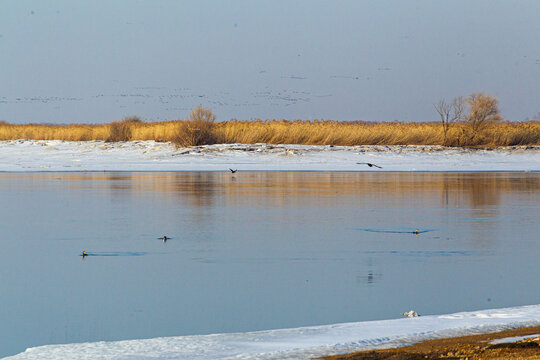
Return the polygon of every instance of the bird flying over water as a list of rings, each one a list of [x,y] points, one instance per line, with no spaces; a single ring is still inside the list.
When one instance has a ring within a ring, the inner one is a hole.
[[[382,168],[382,167],[371,163],[363,162],[357,162],[357,164],[364,164],[369,166],[370,167],[375,167],[383,169]]]
[[[230,168],[228,169],[232,172],[230,173],[234,173],[233,174],[237,172],[237,169],[234,170]]]

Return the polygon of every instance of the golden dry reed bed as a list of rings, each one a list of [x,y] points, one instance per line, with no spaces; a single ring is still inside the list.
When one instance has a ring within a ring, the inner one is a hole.
[[[393,122],[371,123],[359,122],[262,120],[244,121],[208,122],[182,120],[159,122],[142,122],[135,116],[119,122],[104,124],[84,124],[54,125],[32,124],[19,125],[0,122],[0,140],[9,140],[22,139],[84,141],[93,140],[118,141],[141,140],[171,141],[181,146],[188,146],[217,143],[242,143],[247,144],[258,143],[281,144],[338,145],[435,145],[491,147],[521,145],[540,145],[540,121],[494,123],[476,132],[466,123],[454,123],[448,130],[445,142],[441,123],[407,123]]]

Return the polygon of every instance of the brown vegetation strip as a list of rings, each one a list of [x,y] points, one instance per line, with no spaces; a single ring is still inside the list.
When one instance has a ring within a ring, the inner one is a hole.
[[[158,122],[142,122],[137,117],[107,124],[86,124],[54,125],[32,124],[18,125],[0,122],[0,140],[14,140],[19,139],[80,141],[95,140],[118,141],[143,140],[172,141],[181,146],[188,146],[219,143],[236,143],[251,144],[258,143],[281,144],[330,145],[344,146],[365,145],[436,145],[489,147],[523,145],[540,145],[540,122],[534,121],[515,123],[510,122],[493,124],[479,131],[474,131],[465,123],[455,123],[449,128],[445,139],[443,129],[439,123],[376,123],[325,121],[287,121],[283,120],[255,121],[231,121],[223,122],[189,121],[185,120]]]
[[[495,333],[425,341],[410,346],[398,348],[378,350],[364,351],[351,354],[324,357],[323,359],[330,360],[400,360],[449,359],[460,360],[467,359],[471,360],[488,359],[540,359],[540,341],[537,337],[512,343],[490,344],[492,340],[510,337],[540,334],[540,327],[530,327],[504,331]]]

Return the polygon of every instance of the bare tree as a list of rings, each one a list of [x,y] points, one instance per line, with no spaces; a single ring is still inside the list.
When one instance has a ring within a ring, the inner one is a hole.
[[[453,99],[451,103],[447,103],[446,100],[442,99],[437,104],[433,104],[435,109],[440,116],[441,120],[441,124],[443,129],[444,140],[444,144],[447,144],[447,134],[451,123],[462,120],[463,116],[464,108],[464,101],[462,97],[458,97]]]
[[[202,106],[196,106],[191,112],[189,116],[189,121],[191,121],[195,123],[201,122],[206,123],[212,123],[216,120],[216,115],[209,109],[201,107]]]
[[[466,102],[469,107],[469,113],[466,118],[466,120],[474,133],[476,133],[483,128],[488,125],[502,120],[498,106],[498,100],[491,95],[480,93],[473,93],[467,97]]]

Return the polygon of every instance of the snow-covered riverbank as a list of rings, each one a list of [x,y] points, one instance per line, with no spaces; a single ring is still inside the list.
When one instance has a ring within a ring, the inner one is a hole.
[[[258,144],[254,145],[228,144],[179,149],[168,143],[157,143],[153,141],[137,141],[121,143],[14,140],[0,142],[0,171],[227,171],[231,168],[241,171],[503,171],[540,171],[540,147],[517,147],[492,150],[476,150],[435,146],[368,146],[344,147]],[[30,359],[281,359],[302,359],[369,348],[395,346],[428,339],[502,330],[516,327],[540,325],[540,305],[443,315],[422,316],[418,318],[363,322],[243,333],[187,336],[125,341],[43,346],[32,348],[22,353],[5,359],[15,360]],[[379,165],[381,169],[357,163],[371,163]],[[396,309],[396,313],[410,309]]]
[[[495,150],[475,150],[464,148],[450,148],[438,146],[365,146],[343,147],[295,145],[272,145],[262,144],[248,145],[238,144],[212,145],[180,149],[169,143],[159,143],[152,141],[138,141],[115,143],[106,143],[102,141],[74,142],[60,141],[11,140],[13,141],[0,141],[0,171],[200,171],[226,171],[229,167],[245,171],[506,171],[540,171],[540,147],[508,147]],[[379,165],[382,169],[358,163],[367,162]]]
[[[108,359],[189,359],[193,360],[238,359],[308,359],[314,357],[365,349],[397,346],[430,339],[490,332],[519,327],[540,325],[540,305],[527,306],[441,315],[436,315],[390,320],[338,324],[321,326],[242,333],[171,337],[150,339],[43,346],[29,349],[15,356],[4,358],[6,360],[47,360]]]

